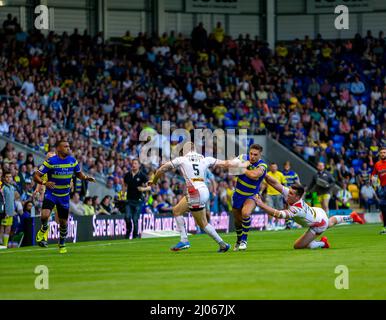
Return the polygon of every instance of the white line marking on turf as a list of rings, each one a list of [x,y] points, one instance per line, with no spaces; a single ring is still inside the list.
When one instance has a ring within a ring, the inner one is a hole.
[[[139,243],[142,243],[139,241],[137,242],[123,242],[115,243],[109,242],[111,243],[106,243],[87,245],[80,245],[80,243],[76,243],[79,245],[75,246],[70,246],[71,250],[75,249],[79,249],[89,247],[109,246],[112,245],[125,245],[129,244],[131,245]],[[17,250],[11,251],[5,250],[2,252],[0,252],[0,254],[9,254],[13,253],[30,252],[42,251],[53,250],[58,250],[58,248],[50,247],[52,248],[38,248],[21,250]],[[146,242],[150,242],[148,239]]]

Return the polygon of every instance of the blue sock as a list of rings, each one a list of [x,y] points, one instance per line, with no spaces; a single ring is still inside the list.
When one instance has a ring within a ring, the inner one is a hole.
[[[67,225],[60,225],[60,235],[59,244],[60,246],[64,246],[65,244],[65,240],[67,236]]]
[[[248,233],[250,229],[251,221],[251,217],[247,217],[249,218],[243,218],[242,221],[242,230],[241,241],[247,241]]]

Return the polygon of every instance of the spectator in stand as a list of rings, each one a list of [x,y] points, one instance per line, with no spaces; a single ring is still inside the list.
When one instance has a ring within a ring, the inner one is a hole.
[[[7,248],[9,240],[11,229],[13,222],[13,218],[16,214],[15,205],[15,198],[18,194],[15,187],[13,183],[13,179],[12,175],[10,171],[4,171],[2,177],[2,192],[4,196],[4,211],[5,215],[1,218],[0,233],[0,244]]]
[[[157,208],[156,206],[157,212],[158,214],[167,213],[169,214],[172,213],[172,206],[170,202],[168,201],[166,196],[164,195],[159,194],[156,199],[157,203]]]
[[[364,93],[366,89],[364,84],[357,75],[355,78],[355,81],[351,83],[350,90],[352,94],[356,96],[360,96]]]
[[[103,198],[100,206],[101,212],[101,214],[108,214],[106,215],[118,214],[119,212],[119,210],[113,206],[111,196],[108,196],[108,195]]]
[[[97,215],[100,214],[110,215],[110,214],[101,204],[98,196],[93,196],[92,199],[92,206],[94,207],[96,216]],[[111,196],[107,196],[105,197],[109,197]]]
[[[221,48],[222,43],[224,42],[225,32],[221,24],[221,22],[217,22],[217,24],[213,31],[215,41],[217,42],[218,46],[218,48]]]
[[[261,194],[266,190],[266,201],[269,206],[274,208],[278,210],[282,210],[284,206],[283,198],[282,194],[275,189],[264,181],[261,188]],[[266,174],[274,178],[278,181],[285,186],[286,182],[284,175],[278,170],[278,165],[273,162],[270,165],[270,171]],[[271,216],[268,223],[267,230],[276,229],[275,220]]]
[[[82,202],[78,193],[76,192],[72,194],[70,200],[70,214],[81,216],[86,215],[85,212],[85,208]]]
[[[359,169],[359,182],[361,186],[367,183],[367,181],[370,181],[370,177],[372,172],[372,169],[367,166],[369,165],[365,162],[364,162],[361,169]]]
[[[191,38],[192,48],[195,50],[200,50],[207,47],[207,45],[208,37],[207,32],[203,26],[203,23],[201,22],[200,21],[199,25],[194,28],[191,34]]]
[[[229,54],[228,53],[222,61],[222,66],[227,69],[231,69],[230,70],[234,69],[236,65],[235,61],[231,58]]]
[[[312,82],[309,85],[307,90],[309,94],[313,97],[315,97],[320,91],[320,86],[318,82],[317,82],[315,78],[312,78]]]
[[[258,75],[266,72],[264,63],[261,59],[257,53],[251,60],[251,65],[256,75]]]
[[[343,183],[343,185],[342,189],[339,190],[336,196],[336,209],[350,209],[351,205],[350,201],[352,198],[352,196],[350,192],[347,187],[347,183]]]
[[[85,216],[91,216],[96,214],[95,209],[93,206],[92,199],[92,197],[88,196],[86,197],[85,197],[83,205],[84,213]]]
[[[361,187],[360,191],[361,199],[364,206],[365,210],[370,210],[371,206],[371,205],[375,205],[378,210],[379,200],[379,199],[375,191],[370,182],[370,180],[369,180]]]

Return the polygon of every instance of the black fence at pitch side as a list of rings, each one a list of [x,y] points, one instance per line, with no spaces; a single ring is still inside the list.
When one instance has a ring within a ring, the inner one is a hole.
[[[95,215],[93,216],[70,216],[68,223],[68,233],[67,242],[77,242],[88,241],[125,239],[127,227],[124,215],[115,215],[111,216],[101,215]],[[141,214],[139,221],[139,234],[155,231],[169,231],[176,230],[175,220],[171,214],[158,215],[150,214]],[[226,233],[234,231],[233,215],[225,211],[219,214],[211,214],[210,222],[218,232],[224,232]],[[25,234],[22,246],[26,246],[35,245],[35,236],[41,225],[39,217],[27,219]],[[251,229],[261,230],[265,227],[268,221],[268,215],[264,213],[252,213]],[[53,220],[49,222],[48,243],[57,243],[59,236],[59,224]],[[185,217],[187,229],[189,233],[196,233],[196,226],[193,216],[189,213]]]

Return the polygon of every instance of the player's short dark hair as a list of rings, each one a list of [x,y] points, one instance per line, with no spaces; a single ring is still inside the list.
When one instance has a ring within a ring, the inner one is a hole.
[[[275,162],[271,162],[270,165],[277,165],[277,163]]]
[[[386,146],[382,146],[379,148],[379,152],[385,150],[386,150]]]
[[[62,139],[58,140],[55,144],[55,147],[58,148],[59,147],[61,143],[67,143],[68,141],[64,139]]]
[[[300,197],[302,197],[305,192],[306,188],[306,187],[299,183],[294,183],[291,187],[294,191],[295,189],[296,194]]]
[[[283,165],[285,166],[286,165],[291,165],[290,161],[286,160],[288,161],[285,161]]]
[[[140,160],[138,158],[134,158],[133,160],[132,158],[132,162],[136,161],[137,162],[140,164]]]
[[[261,152],[263,151],[263,147],[261,145],[257,144],[253,144],[250,146],[250,150],[253,149],[257,150]]]

